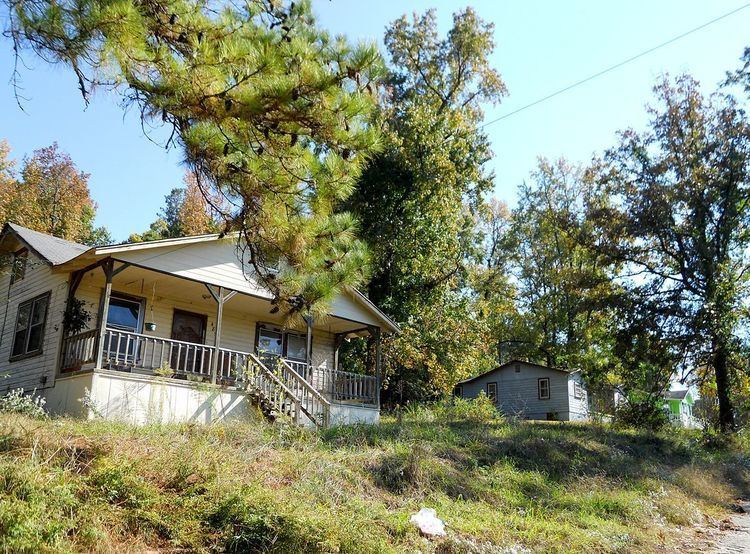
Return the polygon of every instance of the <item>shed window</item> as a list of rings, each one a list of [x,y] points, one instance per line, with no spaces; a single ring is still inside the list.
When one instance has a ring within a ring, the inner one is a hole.
[[[28,252],[26,249],[22,249],[13,254],[12,268],[11,279],[11,283],[15,283],[24,279],[25,275],[28,258]]]
[[[11,360],[42,353],[43,338],[50,292],[44,294],[20,304],[17,315]]]
[[[454,393],[453,391],[454,396],[459,397],[459,398],[463,397],[463,386],[461,385],[457,385],[454,389]]]
[[[581,384],[577,382],[574,382],[574,398],[577,399],[582,399],[584,396],[584,392],[583,388]]]
[[[539,378],[538,381],[538,395],[539,399],[550,399],[550,383],[549,378]]]
[[[486,393],[488,398],[491,402],[496,403],[497,401],[497,382],[489,382],[486,386]]]
[[[517,363],[514,365],[514,369],[515,373],[520,373],[521,369],[521,367],[519,363]]]

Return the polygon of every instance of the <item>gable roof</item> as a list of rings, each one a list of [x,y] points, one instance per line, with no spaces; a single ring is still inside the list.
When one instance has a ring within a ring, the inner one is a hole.
[[[181,247],[199,243],[224,240],[238,237],[239,233],[199,235],[134,243],[123,243],[103,246],[93,247],[58,238],[47,234],[35,231],[13,223],[6,223],[3,229],[3,237],[10,232],[22,243],[52,266],[58,266],[71,262],[77,258],[90,261],[121,253],[166,248],[174,246]],[[351,299],[376,316],[376,320],[380,320],[385,326],[395,332],[400,332],[400,326],[383,312],[362,293],[355,288],[349,287],[347,291]]]
[[[91,249],[91,247],[32,230],[14,223],[6,223],[3,229],[3,238],[9,233],[11,233],[37,255],[53,266],[60,265],[69,261],[81,254]]]
[[[574,370],[570,371],[564,369],[551,367],[540,364],[514,359],[481,374],[458,382],[457,385],[460,385],[472,382],[492,373],[497,371],[501,371],[509,367],[518,363],[534,367],[563,373],[567,375],[575,373],[580,370]]]

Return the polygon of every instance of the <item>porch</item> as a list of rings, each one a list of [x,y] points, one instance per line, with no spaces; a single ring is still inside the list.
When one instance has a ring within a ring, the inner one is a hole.
[[[250,352],[158,337],[105,327],[103,334],[100,328],[96,327],[63,339],[60,373],[97,368],[197,382],[217,384],[228,387],[237,388],[251,378],[254,370],[262,366],[280,377],[287,383],[301,379],[332,402],[378,407],[378,380],[376,376],[353,373],[325,367],[314,367],[306,362],[263,353],[257,354]],[[99,337],[102,336],[101,363],[97,365]]]
[[[331,423],[333,414],[362,409],[376,414],[379,408],[380,328],[370,322],[341,317],[333,313],[324,321],[306,320],[302,328],[287,328],[274,310],[269,298],[158,270],[124,260],[108,257],[70,273],[68,302],[83,304],[96,314],[84,328],[73,334],[64,333],[60,347],[58,378],[94,371],[157,380],[161,383],[216,387],[230,391],[242,391],[255,403],[277,416],[284,414],[303,424],[325,426]],[[338,348],[344,339],[372,336],[377,344],[376,369],[369,375],[341,371],[338,366]]]

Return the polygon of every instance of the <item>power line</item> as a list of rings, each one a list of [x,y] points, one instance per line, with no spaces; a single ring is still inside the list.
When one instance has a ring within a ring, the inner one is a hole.
[[[499,117],[482,124],[479,128],[483,128],[519,113],[579,86],[632,62],[655,51],[673,43],[687,36],[703,29],[719,21],[729,17],[749,7],[750,7],[750,2],[687,31],[673,37],[668,40],[650,48],[587,77],[532,102]]]

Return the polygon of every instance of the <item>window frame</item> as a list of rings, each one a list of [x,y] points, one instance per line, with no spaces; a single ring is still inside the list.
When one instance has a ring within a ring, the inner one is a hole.
[[[50,308],[51,290],[19,303],[17,307],[13,336],[10,347],[9,363],[41,355],[44,351],[44,339],[45,335],[47,318]],[[28,345],[31,333],[35,304],[43,298],[46,302],[46,306],[44,316],[40,324],[36,324],[41,327],[41,333],[39,347],[32,351],[28,351]],[[29,317],[27,326],[25,329],[24,348],[24,352],[19,354],[13,354],[17,335],[19,331],[18,328],[19,318],[22,310],[26,305],[30,305]]]
[[[118,291],[111,291],[110,296],[108,310],[108,319],[112,300],[114,299],[135,304],[139,304],[137,327],[134,331],[130,331],[127,329],[119,329],[116,327],[111,327],[114,331],[133,332],[139,334],[143,334],[145,321],[146,309],[146,299],[143,297],[126,293],[122,293]],[[100,299],[100,306],[104,301],[105,292],[102,288]],[[108,320],[104,322],[105,328],[110,328]]]
[[[10,284],[12,285],[16,283],[24,280],[26,273],[28,262],[28,256],[29,252],[27,248],[21,248],[21,249],[13,253],[11,276]],[[17,262],[22,258],[24,263],[21,265]]]
[[[289,337],[294,335],[294,337],[302,340],[305,344],[305,352],[307,348],[307,339],[306,335],[301,333],[289,331],[282,331],[283,336],[282,343],[282,349],[283,357],[286,359],[299,362],[306,362],[307,355],[303,358],[299,358],[290,356],[289,351]]]
[[[463,385],[455,385],[453,393],[454,397],[463,398]]]
[[[543,377],[538,379],[538,400],[549,400],[551,395],[550,382],[550,377]],[[542,383],[546,383],[546,395],[543,396],[542,391]]]
[[[574,387],[574,395],[573,393],[574,399],[581,400],[584,398],[584,393],[582,384],[577,381],[573,381]]]
[[[260,336],[263,330],[265,330],[280,334],[282,343],[280,357],[284,359],[296,362],[307,362],[307,351],[304,359],[289,357],[288,346],[288,336],[293,335],[304,340],[306,345],[307,338],[307,334],[294,330],[288,330],[276,324],[265,322],[257,322],[256,326],[254,352],[260,354],[259,348],[260,340]],[[314,331],[311,336],[314,342]]]
[[[485,386],[485,393],[490,401],[494,404],[498,403],[497,402],[497,381],[493,381],[491,382],[487,382]],[[490,393],[490,389],[492,386],[494,389],[494,393]]]

